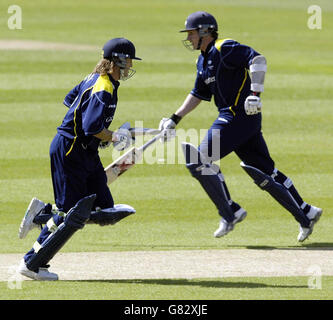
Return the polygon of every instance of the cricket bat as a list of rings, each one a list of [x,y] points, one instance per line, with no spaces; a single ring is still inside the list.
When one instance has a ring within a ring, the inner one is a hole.
[[[156,135],[160,133],[161,131],[159,129],[145,128],[133,127],[135,128],[130,128],[128,129],[132,136],[147,135]]]
[[[131,127],[130,122],[126,122],[122,124],[118,129],[125,129],[129,131],[132,137],[144,135],[156,135],[160,133],[161,131],[158,129],[147,128],[135,127]]]
[[[140,161],[142,157],[143,153],[146,149],[157,141],[164,133],[164,131],[162,131],[144,144],[140,148],[133,147],[105,168],[105,172],[107,176],[107,183],[108,185],[115,181],[118,177],[131,168],[136,163]]]

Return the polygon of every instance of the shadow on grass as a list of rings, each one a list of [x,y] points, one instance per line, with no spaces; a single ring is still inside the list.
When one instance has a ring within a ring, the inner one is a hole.
[[[136,245],[131,245],[115,244],[111,245],[115,248],[119,247],[121,248],[125,248],[133,250],[142,250],[142,248],[147,249],[156,249],[165,250],[165,249],[169,250],[173,250],[200,249],[219,249],[217,246],[213,245],[182,245],[184,244],[176,245],[168,244],[162,245],[164,244],[152,245],[142,245],[144,244]]]
[[[241,289],[272,288],[283,288],[290,289],[309,288],[305,285],[291,285],[269,284],[253,282],[247,282],[245,281],[241,282],[233,281],[211,280],[200,280],[178,279],[120,279],[118,280],[64,280],[64,282],[77,282],[81,283],[85,282],[90,283],[99,283],[122,284],[131,284],[136,285],[140,284],[149,285],[181,286],[191,286],[209,288],[236,288]]]
[[[158,250],[213,250],[236,249],[242,249],[265,250],[303,250],[307,249],[312,250],[333,250],[333,243],[325,242],[321,243],[302,243],[294,245],[286,246],[278,246],[256,245],[231,245],[229,244],[223,247],[219,247],[207,245],[198,246],[192,245],[139,245],[141,246],[133,245],[113,245],[114,248],[118,247],[129,248],[133,250],[142,250],[142,248],[148,249],[153,250],[151,249]]]
[[[317,250],[315,249],[322,250],[333,250],[333,243],[324,242],[322,243],[316,243],[302,244],[302,248],[303,247],[310,249]]]
[[[312,250],[333,250],[333,243],[324,242],[322,243],[316,243],[302,244],[290,246],[280,246],[282,247],[276,246],[255,245],[243,246],[245,247],[239,246],[228,245],[229,249],[230,247],[242,249],[243,248],[247,249],[260,250],[307,250],[305,249]]]

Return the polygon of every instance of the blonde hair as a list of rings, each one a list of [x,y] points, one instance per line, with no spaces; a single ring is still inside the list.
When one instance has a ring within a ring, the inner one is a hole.
[[[95,67],[93,71],[93,73],[97,73],[101,75],[105,75],[112,72],[113,66],[113,62],[109,61],[111,60],[106,59],[102,58]]]

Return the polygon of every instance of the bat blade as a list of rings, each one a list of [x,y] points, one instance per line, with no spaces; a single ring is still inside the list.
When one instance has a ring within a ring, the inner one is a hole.
[[[117,178],[132,167],[133,167],[135,163],[139,162],[142,158],[143,152],[150,146],[154,143],[162,136],[163,132],[161,132],[155,136],[139,148],[133,147],[105,168],[105,172],[107,176],[107,183],[108,185],[115,181]]]
[[[105,172],[107,176],[107,183],[108,185],[115,181],[119,176],[128,170],[136,163],[141,160],[142,154],[142,150],[141,150],[137,148],[133,147],[105,168]]]

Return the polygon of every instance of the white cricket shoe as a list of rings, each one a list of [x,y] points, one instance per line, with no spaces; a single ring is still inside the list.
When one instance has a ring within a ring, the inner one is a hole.
[[[49,272],[47,268],[40,268],[39,267],[38,272],[30,271],[32,270],[28,269],[25,263],[24,259],[22,259],[19,266],[18,271],[21,275],[25,276],[34,280],[43,281],[53,281],[58,280],[58,275],[54,273]]]
[[[32,199],[28,207],[20,225],[18,235],[20,239],[21,239],[25,238],[29,231],[33,229],[34,228],[36,228],[40,225],[33,223],[33,221],[36,215],[44,208],[45,204],[45,203],[36,198],[32,198]]]
[[[218,238],[223,236],[225,235],[234,229],[235,224],[240,222],[245,219],[246,215],[247,217],[247,212],[242,208],[241,208],[234,213],[235,217],[235,219],[230,223],[228,223],[223,217],[220,222],[219,227],[214,233],[214,237]]]
[[[303,242],[305,240],[312,234],[315,223],[318,222],[321,216],[323,210],[314,206],[311,206],[310,211],[305,215],[311,220],[309,228],[307,228],[300,226],[300,231],[297,239],[299,242]]]

